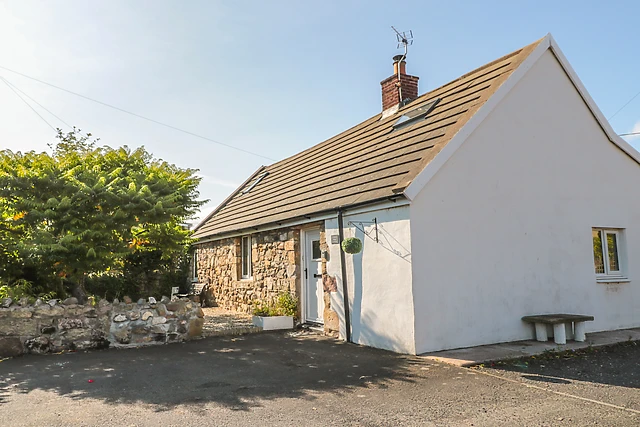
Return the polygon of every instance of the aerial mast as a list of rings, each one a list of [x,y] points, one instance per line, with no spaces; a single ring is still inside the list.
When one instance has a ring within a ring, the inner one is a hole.
[[[399,100],[401,104],[403,100],[402,96],[401,77],[401,68],[400,64],[405,60],[408,52],[408,46],[413,45],[413,35],[411,29],[407,32],[399,32],[394,26],[390,26],[396,34],[398,46],[397,47],[399,50],[402,46],[404,49],[404,54],[400,57],[398,61],[397,72],[397,80],[396,85],[398,89]]]

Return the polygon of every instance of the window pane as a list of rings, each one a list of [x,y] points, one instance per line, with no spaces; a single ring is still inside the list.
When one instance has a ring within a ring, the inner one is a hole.
[[[315,259],[319,259],[322,257],[321,252],[320,246],[320,242],[319,240],[316,240],[312,241],[312,258]]]
[[[595,274],[605,274],[604,267],[604,260],[602,242],[602,230],[593,230],[593,245],[595,268]]]
[[[607,246],[609,262],[609,268],[610,272],[617,272],[621,269],[619,267],[618,252],[618,248],[617,235],[613,233],[607,233]]]
[[[242,249],[241,247],[242,254],[242,276],[246,278],[251,275],[250,252],[251,251],[250,238],[248,237],[242,237]]]

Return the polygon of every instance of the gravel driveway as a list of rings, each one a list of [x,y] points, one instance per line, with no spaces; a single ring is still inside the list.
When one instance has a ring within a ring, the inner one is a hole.
[[[226,335],[237,335],[241,333],[256,332],[261,330],[253,326],[252,320],[252,316],[248,314],[230,311],[217,307],[210,307],[208,308],[202,308],[204,314],[203,337]]]
[[[113,350],[45,356],[26,356],[0,362],[0,404],[1,424],[8,426],[81,426],[98,425],[121,426],[236,426],[259,425],[306,426],[406,425],[449,426],[544,426],[586,425],[627,426],[640,425],[638,366],[640,347],[630,344],[609,349],[557,359],[553,356],[473,369],[459,368],[421,359],[343,343],[314,335],[264,334],[236,337],[213,337],[187,343],[133,350]]]

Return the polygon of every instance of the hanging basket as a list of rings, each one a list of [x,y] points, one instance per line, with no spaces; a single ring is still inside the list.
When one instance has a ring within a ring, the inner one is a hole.
[[[343,240],[341,244],[342,250],[346,253],[352,254],[356,254],[361,252],[363,247],[362,242],[359,238],[354,237],[350,237]]]

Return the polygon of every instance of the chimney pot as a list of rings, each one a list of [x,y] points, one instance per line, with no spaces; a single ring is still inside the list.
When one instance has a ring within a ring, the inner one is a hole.
[[[406,63],[404,55],[397,55],[393,57],[394,75],[381,82],[382,90],[382,97],[383,111],[398,105],[403,101],[409,99],[415,99],[418,95],[418,77],[412,76],[406,74]],[[398,68],[400,73],[400,81],[398,81]],[[400,91],[402,94],[402,99],[400,99]]]

